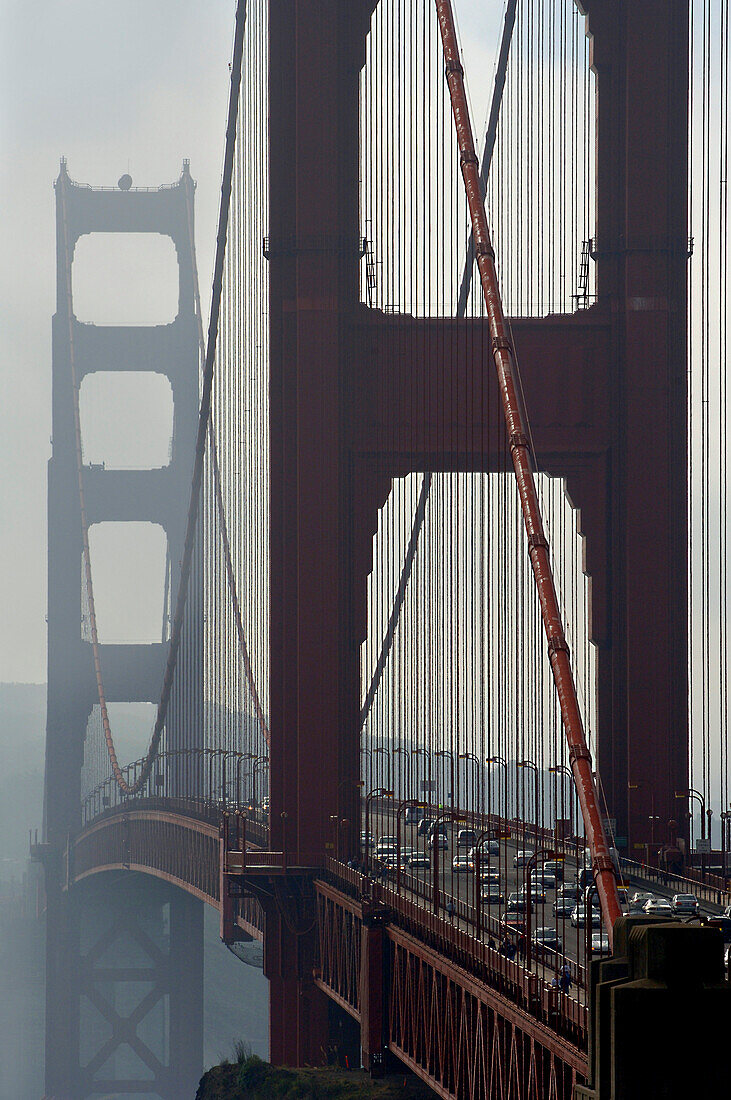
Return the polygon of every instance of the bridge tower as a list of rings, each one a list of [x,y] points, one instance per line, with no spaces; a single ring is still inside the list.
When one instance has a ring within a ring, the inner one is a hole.
[[[486,337],[464,335],[474,321],[432,321],[380,314],[358,304],[359,172],[359,78],[374,0],[283,2],[270,8],[270,77],[271,541],[271,848],[285,852],[290,875],[319,865],[332,843],[332,818],[350,821],[349,854],[357,851],[359,691],[358,648],[365,631],[365,588],[378,516],[393,479],[413,471],[494,470],[503,457],[480,453],[445,454],[439,425],[449,422],[460,439],[500,438],[493,417],[500,401],[472,391],[467,356],[490,345]],[[674,792],[688,783],[686,372],[688,0],[627,3],[622,0],[580,0],[593,41],[597,90],[597,229],[592,251],[597,268],[598,301],[580,314],[511,321],[535,443],[543,471],[562,478],[580,514],[592,591],[592,638],[598,648],[599,763],[610,812],[629,844],[648,840],[650,816],[675,817]],[[272,1061],[311,1062],[324,1045],[328,1026],[326,1004],[313,985],[306,937],[289,935],[282,915],[268,911],[265,966],[271,981]],[[444,407],[443,368],[427,329],[438,322],[441,345],[464,349],[465,366],[460,405]]]
[[[165,468],[128,471],[85,466],[81,471],[88,526],[104,521],[151,522],[162,526],[167,536],[171,592],[177,588],[193,459],[198,407],[199,347],[194,301],[193,201],[195,186],[185,162],[179,183],[158,189],[96,189],[72,183],[63,160],[57,183],[57,307],[53,322],[53,446],[48,475],[48,688],[44,823],[47,909],[46,1092],[56,1100],[77,1100],[109,1091],[177,1100],[194,1092],[202,1067],[203,903],[167,885],[136,875],[100,875],[69,891],[65,847],[80,825],[81,778],[87,722],[98,699],[91,643],[82,636],[82,522],[74,409],[83,378],[92,372],[157,372],[170,380],[174,407],[171,461]],[[178,313],[172,323],[159,326],[103,326],[78,322],[73,312],[72,269],[75,245],[83,233],[161,233],[173,239],[179,271]],[[99,645],[100,663],[108,702],[158,702],[168,642],[146,645]],[[189,747],[196,723],[184,729],[172,704],[167,723],[168,748]],[[190,593],[191,636],[200,639],[202,616],[197,593]],[[199,661],[191,660],[188,697],[201,705]]]

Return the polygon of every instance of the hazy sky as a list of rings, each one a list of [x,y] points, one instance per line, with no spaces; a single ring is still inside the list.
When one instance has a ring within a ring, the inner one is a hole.
[[[51,332],[55,290],[55,218],[53,185],[60,156],[67,156],[70,176],[82,183],[112,186],[128,168],[137,186],[155,186],[178,179],[182,158],[189,156],[192,174],[197,180],[197,236],[201,283],[208,286],[217,209],[234,5],[233,0],[116,0],[0,0],[0,256],[0,451],[3,473],[0,489],[1,540],[0,545],[0,681],[45,681],[46,545],[46,464],[51,448]],[[457,6],[472,84],[477,130],[484,118],[503,0],[458,0]]]
[[[46,465],[50,454],[51,328],[55,290],[55,217],[53,184],[62,154],[67,157],[71,176],[79,182],[111,186],[128,169],[136,185],[156,185],[177,180],[183,158],[188,156],[198,187],[196,201],[198,255],[202,286],[209,285],[223,145],[234,0],[115,0],[0,0],[1,32],[0,79],[0,373],[0,428],[2,540],[0,544],[0,681],[44,681],[46,637]],[[496,35],[502,17],[503,1],[460,0],[457,9],[466,50],[477,124],[480,129],[491,84]]]

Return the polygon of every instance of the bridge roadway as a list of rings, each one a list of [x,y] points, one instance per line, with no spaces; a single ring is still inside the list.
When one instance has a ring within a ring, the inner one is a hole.
[[[368,1034],[381,1035],[378,1013],[373,1017],[372,997],[387,1003],[388,1049],[446,1097],[461,1095],[468,1062],[459,1054],[461,1036],[479,1018],[479,1047],[474,1054],[487,1078],[492,1058],[511,1059],[516,1049],[528,1049],[535,1071],[563,1084],[545,1091],[545,1097],[568,1098],[576,1081],[586,1076],[587,1019],[579,934],[563,921],[566,951],[577,980],[567,997],[550,988],[556,961],[510,961],[491,946],[499,940],[487,913],[478,938],[468,875],[450,875],[458,825],[448,826],[444,904],[451,898],[456,913],[434,912],[430,875],[413,876],[397,894],[394,881],[377,882],[330,856],[312,883],[320,946],[313,981],[360,1024],[364,1052]],[[222,931],[234,929],[234,938],[263,937],[264,915],[258,902],[242,891],[228,907],[229,887],[238,881],[245,885],[250,873],[285,875],[284,854],[268,851],[267,831],[262,822],[247,821],[246,859],[251,867],[242,871],[242,853],[226,846],[222,804],[147,798],[108,809],[79,833],[67,852],[67,887],[100,872],[126,870],[157,876],[205,901],[222,913]],[[518,886],[522,872],[511,867],[518,840],[512,836],[502,842],[499,860],[507,890]],[[377,806],[371,816],[371,833],[396,835],[394,809]],[[550,895],[546,906],[537,908],[535,926],[553,925]],[[403,843],[425,850],[413,827],[402,824]],[[386,950],[391,958],[388,989],[382,987],[382,959]],[[421,1021],[437,1013],[427,1042]],[[444,1020],[440,1015],[444,1004],[451,1006]],[[392,914],[381,924],[382,913]],[[381,936],[381,946],[370,947]]]
[[[574,927],[568,916],[554,916],[552,909],[558,889],[546,889],[544,902],[532,902],[530,929],[551,928],[557,930],[564,949],[558,957],[550,953],[540,958],[533,958],[531,968],[549,983],[565,960],[569,962],[575,981],[581,988],[584,984],[584,967],[590,943],[590,929]],[[457,847],[457,832],[463,828],[473,828],[467,821],[446,821],[442,822],[446,831],[448,847],[440,852],[439,871],[440,910],[448,915],[451,902],[454,921],[467,921],[476,930],[476,872],[452,872],[452,860],[457,855],[467,855],[468,847]],[[508,897],[525,885],[526,868],[514,866],[514,858],[519,850],[535,851],[536,844],[532,835],[525,841],[513,835],[500,840],[500,854],[485,858],[484,865],[498,870],[504,902],[482,907],[480,937],[499,945],[506,935],[500,920],[506,910]],[[688,880],[679,882],[673,887],[642,874],[643,868],[638,865],[623,876],[631,894],[636,889],[653,893],[656,897],[671,900],[675,893],[695,893],[699,900],[700,914],[708,916],[719,915],[723,906],[709,898],[717,892],[704,890],[702,884]],[[397,836],[396,810],[386,804],[370,815],[369,831],[376,843],[381,836]],[[433,895],[433,872],[432,867],[401,873],[401,886],[408,894],[412,878],[419,884],[413,892],[425,898]],[[413,847],[417,854],[431,858],[425,835],[419,837],[417,825],[404,823],[402,813],[400,824],[401,845]],[[566,851],[564,857],[566,884],[576,880],[577,859]],[[369,873],[377,878],[382,877],[379,862],[370,848],[368,865]],[[387,877],[393,885],[396,875],[392,871]],[[600,953],[592,953],[592,957],[602,957]],[[474,827],[478,837],[481,829]]]

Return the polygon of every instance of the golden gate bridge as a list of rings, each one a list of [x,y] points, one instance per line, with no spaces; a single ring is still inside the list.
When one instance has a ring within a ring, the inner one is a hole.
[[[54,327],[54,448],[49,470],[49,680],[45,823],[34,854],[45,863],[48,934],[47,1095],[58,1100],[104,1095],[190,1096],[200,1075],[203,903],[219,909],[224,943],[261,938],[271,994],[270,1058],[281,1065],[319,1064],[328,1051],[379,1074],[405,1065],[445,1098],[606,1096],[608,1066],[621,1096],[649,1002],[621,1000],[646,979],[670,988],[679,973],[697,1010],[682,1017],[686,1042],[729,1018],[721,931],[703,926],[727,904],[726,508],[719,526],[710,501],[723,493],[726,448],[727,6],[712,0],[635,5],[616,0],[507,0],[483,140],[476,147],[466,88],[486,74],[466,72],[450,0],[238,1],[211,313],[204,321],[195,255],[194,184],[187,162],[177,185],[155,189],[83,187],[62,167],[57,183],[58,298]],[[179,314],[169,326],[103,328],[75,318],[72,262],[78,238],[93,232],[160,232],[173,238],[179,266]],[[95,371],[154,371],[170,379],[175,405],[169,466],[130,473],[86,462],[79,394]],[[151,645],[108,645],[97,625],[91,529],[104,522],[160,523],[168,542],[162,639]],[[144,757],[126,760],[111,716],[118,701],[154,702],[158,712]],[[689,926],[639,909],[633,893],[694,894],[706,911]],[[606,1040],[610,981],[624,1009],[615,1041]],[[713,1071],[695,1062],[694,1088]],[[146,986],[134,1004],[119,990]],[[652,969],[660,954],[676,969]]]

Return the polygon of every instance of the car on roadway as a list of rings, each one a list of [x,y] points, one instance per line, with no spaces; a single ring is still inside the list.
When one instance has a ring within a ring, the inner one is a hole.
[[[542,903],[546,901],[546,894],[540,883],[531,882],[529,893],[523,885],[518,889],[518,894],[522,897],[530,896],[530,900],[535,903]]]
[[[572,912],[576,905],[576,900],[569,897],[557,897],[552,907],[554,917],[570,917]]]
[[[647,915],[652,915],[672,917],[675,913],[671,904],[666,898],[655,898],[647,901],[643,906],[643,910]]]
[[[499,883],[489,882],[481,886],[480,895],[482,903],[486,905],[501,904],[504,902],[504,895]]]
[[[697,915],[699,911],[699,905],[697,897],[693,894],[675,894],[672,899],[672,908],[674,913],[681,915]]]
[[[557,894],[557,900],[562,899],[569,899],[576,903],[583,900],[583,890],[576,883],[565,883],[558,887]]]
[[[430,846],[435,847],[439,850],[448,850],[448,841],[446,836],[440,832],[429,835],[429,840]]]
[[[500,924],[505,931],[525,933],[525,919],[523,914],[515,909],[508,908],[503,914],[500,919]]]
[[[361,846],[365,848],[366,847],[370,849],[375,847],[375,840],[372,834],[371,834],[366,837],[365,831],[361,831]]]
[[[553,875],[558,882],[563,882],[565,870],[563,860],[548,860],[543,863],[543,871],[548,874]]]
[[[480,854],[481,858],[494,855],[499,857],[500,851],[500,846],[498,840],[484,838],[469,850],[469,854],[472,859],[478,851]]]
[[[377,858],[396,857],[398,853],[398,849],[396,843],[386,843],[379,841],[376,845],[374,854]]]
[[[705,922],[707,926],[718,928],[721,932],[723,936],[724,944],[727,945],[731,944],[731,918],[723,916],[713,916],[708,918]]]
[[[500,882],[500,874],[497,868],[493,868],[489,866],[482,867],[481,865],[479,873],[479,878],[481,882]],[[475,871],[475,865],[470,859],[469,866],[470,871]]]
[[[531,936],[531,942],[533,946],[533,953],[537,956],[564,951],[561,939],[556,929],[548,927],[542,927],[536,929]]]
[[[398,869],[398,859],[395,851],[392,853],[385,854],[380,858],[381,868],[382,872],[390,876],[395,875]]]
[[[434,820],[430,826],[427,835],[430,836],[437,834],[445,836],[445,839],[448,835],[448,827],[446,821],[438,821]]]
[[[452,869],[454,873],[461,874],[467,874],[470,870],[470,862],[467,855],[458,854],[453,857],[452,864]]]
[[[525,897],[517,892],[511,892],[508,897],[507,908],[516,910],[522,912],[526,909],[526,904]]]
[[[475,831],[468,829],[459,829],[457,836],[457,847],[470,849],[475,845],[477,837]]]
[[[595,908],[600,908],[601,904],[598,892],[594,884],[585,888],[583,900],[586,905],[592,904]]]
[[[602,923],[602,919],[601,912],[591,907],[588,908],[585,904],[581,903],[576,905],[572,911],[570,919],[572,926],[578,928],[584,928],[588,919],[592,927],[601,927]]]
[[[416,870],[428,870],[431,865],[431,861],[428,855],[421,853],[413,853],[408,859],[407,864],[409,871]]]
[[[513,859],[513,867],[516,868],[525,866],[533,856],[533,852],[529,850],[518,850]]]
[[[655,899],[654,893],[646,891],[635,891],[630,898],[630,904],[635,906],[639,904],[643,909],[646,902]]]
[[[417,827],[417,835],[428,835],[432,827],[435,823],[435,819],[430,817],[422,817],[419,821]]]
[[[543,870],[538,869],[531,874],[531,881],[543,887],[544,890],[552,889],[556,889],[557,885],[557,881],[554,875],[547,873]]]
[[[602,930],[593,932],[591,937],[590,950],[592,954],[610,955],[609,938],[607,933]]]

